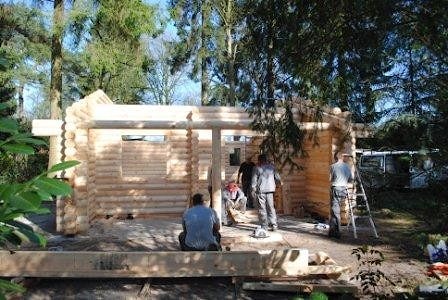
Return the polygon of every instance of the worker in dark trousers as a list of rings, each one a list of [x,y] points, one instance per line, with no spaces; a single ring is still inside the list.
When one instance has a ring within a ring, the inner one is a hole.
[[[255,164],[252,160],[252,156],[247,156],[246,161],[243,162],[240,166],[238,171],[237,180],[237,185],[241,182],[242,186],[242,190],[247,198],[248,198],[247,207],[250,208],[254,208],[254,200],[252,196],[251,189],[251,182],[253,171]],[[241,177],[241,181],[240,180]]]
[[[330,166],[330,177],[331,187],[330,194],[331,200],[330,207],[330,220],[329,224],[330,226],[329,233],[329,237],[340,238],[340,226],[341,222],[340,211],[341,203],[346,200],[347,196],[347,184],[353,180],[352,172],[349,166],[345,161],[346,156],[344,156],[342,152],[336,151],[334,155],[335,163]]]
[[[258,155],[258,163],[254,169],[251,183],[252,185],[252,191],[258,204],[259,221],[262,228],[266,230],[269,226],[269,230],[275,231],[278,227],[276,214],[274,206],[274,193],[276,189],[276,182],[281,184],[281,179],[273,164],[269,163],[265,154]]]

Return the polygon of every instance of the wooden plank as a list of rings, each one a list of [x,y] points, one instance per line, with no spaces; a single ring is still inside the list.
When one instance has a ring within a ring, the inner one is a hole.
[[[96,196],[114,196],[118,197],[123,196],[143,196],[148,195],[146,196],[152,195],[150,196],[159,195],[172,195],[170,196],[179,195],[188,195],[190,190],[186,187],[182,189],[174,189],[169,185],[165,185],[164,189],[153,190],[149,189],[143,190],[145,189],[128,189],[124,190],[108,189],[96,189]]]
[[[156,251],[152,252],[79,252],[17,251],[12,254],[8,251],[0,251],[0,277],[47,277],[100,278],[122,278],[129,277],[133,278],[152,277],[203,277],[236,276],[296,276],[300,274],[306,274],[308,265],[308,251],[304,249],[289,249],[285,250],[253,251],[213,252],[181,252],[177,251],[163,252]]]
[[[356,285],[350,284],[331,283],[325,284],[313,283],[291,282],[243,282],[242,288],[245,290],[260,291],[275,291],[280,292],[303,293],[321,292],[325,293],[346,294],[358,294],[358,289]]]
[[[176,213],[180,214],[184,212],[187,206],[187,202],[182,206],[172,207],[165,207],[159,208],[161,207],[145,208],[134,208],[118,207],[114,206],[114,208],[96,208],[96,215],[109,215],[132,214],[161,214]]]
[[[32,122],[32,134],[35,136],[54,136],[61,135],[62,133],[62,128],[63,122],[62,120],[42,119],[34,119]]]
[[[131,191],[129,192],[135,191],[146,190],[144,191],[152,190],[150,191],[159,190],[165,190],[168,188],[172,190],[177,190],[188,189],[188,183],[183,183],[163,181],[159,183],[153,182],[147,182],[144,184],[135,183],[129,182],[130,183],[122,182],[116,182],[115,184],[111,183],[96,183],[97,192],[102,191],[107,191],[111,190],[120,191],[118,190]]]
[[[247,119],[231,121],[224,121],[217,119],[202,121],[173,121],[173,118],[168,118],[168,120],[151,120],[153,121],[141,120],[94,120],[89,122],[89,128],[114,129],[168,129],[209,129],[214,128],[239,129],[247,129],[253,121],[252,119]]]
[[[114,196],[116,197],[110,196],[99,196],[101,193],[98,192],[95,198],[98,202],[106,201],[107,202],[117,202],[124,201],[122,202],[131,201],[149,201],[147,202],[154,201],[154,202],[161,201],[186,201],[189,199],[189,195],[155,195],[133,196]]]
[[[133,210],[146,209],[157,208],[164,209],[168,208],[175,207],[179,208],[179,210],[184,210],[188,202],[186,201],[179,200],[177,201],[151,202],[135,201],[130,202],[122,201],[105,201],[97,202],[97,206],[102,209],[116,209],[114,208],[119,207],[125,210]]]
[[[221,166],[221,157],[222,153],[221,140],[221,132],[219,128],[213,128],[212,133],[212,167],[211,172],[212,194],[211,204],[214,209],[221,220],[221,186],[222,181]]]
[[[312,266],[308,266],[308,274],[313,275],[330,275],[335,274],[335,275],[344,273],[350,271],[350,267],[346,266],[330,265],[310,265]]]

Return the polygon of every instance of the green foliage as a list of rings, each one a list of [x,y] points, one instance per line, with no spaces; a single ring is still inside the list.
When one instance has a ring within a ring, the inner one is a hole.
[[[100,0],[96,8],[95,14],[91,16],[89,31],[90,38],[87,45],[81,55],[80,59],[73,60],[73,67],[77,69],[76,73],[77,86],[81,95],[86,95],[97,89],[102,89],[115,101],[122,103],[138,103],[146,86],[145,72],[149,66],[149,59],[146,55],[142,40],[145,35],[155,35],[160,31],[156,23],[156,11],[154,6],[149,5],[140,0],[128,0],[124,1],[110,0]]]
[[[329,298],[325,293],[319,292],[312,292],[310,295],[309,299],[312,300],[328,300]]]
[[[42,246],[46,246],[46,240],[41,234],[34,232],[32,227],[16,220],[19,217],[29,214],[40,214],[49,213],[48,209],[42,207],[42,202],[51,200],[56,196],[70,195],[72,191],[69,185],[57,179],[47,177],[48,174],[75,166],[79,163],[75,161],[68,161],[54,166],[49,170],[36,176],[30,180],[21,183],[0,181],[0,248],[5,248],[11,250],[25,242],[31,242]],[[15,119],[2,117],[0,120],[0,131],[5,138],[0,139],[0,156],[1,160],[12,154],[26,155],[35,153],[33,146],[40,146],[46,143],[41,140],[35,139],[29,134],[23,133],[19,131],[20,127],[18,123]],[[0,279],[0,298],[9,293],[23,292],[23,288],[15,284]],[[9,107],[9,104],[0,103],[0,111]]]
[[[0,156],[0,182],[4,183],[13,182],[17,182],[22,183],[36,176],[47,169],[48,155],[47,144],[42,140],[38,140],[39,142],[30,145],[34,150],[35,154],[33,155],[18,154],[12,153],[6,153]],[[22,132],[30,131],[31,123],[21,119],[19,122],[19,131]],[[30,136],[19,137],[19,140],[23,142],[27,142]],[[4,134],[5,139],[8,137]]]
[[[1,279],[0,280],[0,300],[4,300],[8,299],[4,296],[7,296],[9,294],[20,294],[24,292],[25,292],[25,288],[24,288],[20,285],[12,282]]]
[[[300,128],[295,121],[292,111],[292,101],[285,100],[282,104],[281,109],[282,107],[285,111],[280,117],[276,117],[276,110],[272,108],[254,107],[250,112],[254,119],[252,126],[253,129],[266,134],[260,146],[261,150],[273,158],[274,162],[283,168],[286,165],[292,166],[291,172],[295,169],[300,171],[303,167],[297,164],[295,160],[296,157],[303,157],[307,155],[302,143],[306,135],[305,131]]]
[[[50,42],[49,33],[45,23],[45,16],[43,12],[36,8],[26,6],[25,4],[11,3],[4,3],[0,5],[0,22],[2,26],[0,29],[0,38],[2,41],[0,49],[7,59],[8,64],[4,70],[0,74],[0,97],[1,101],[9,101],[14,98],[18,98],[18,111],[19,117],[23,117],[23,90],[26,85],[34,85],[35,89],[38,85],[47,81],[47,75],[42,70],[45,64],[49,62],[50,54],[50,50],[49,46]]]
[[[388,287],[384,284],[395,286],[395,283],[390,280],[381,270],[381,265],[384,260],[384,256],[382,252],[374,249],[366,245],[352,250],[352,255],[356,257],[358,264],[358,271],[355,276],[351,278],[360,281],[363,294],[370,295],[376,299],[386,299],[389,297],[393,296],[393,294],[388,293],[386,289]]]
[[[191,62],[192,66],[190,77],[196,80],[200,77],[201,83],[201,105],[210,105],[210,100],[208,94],[210,90],[210,83],[211,77],[209,74],[210,66],[214,51],[214,49],[217,45],[215,38],[217,38],[213,20],[219,18],[214,13],[214,8],[216,8],[217,1],[211,0],[202,1],[196,0],[170,0],[171,15],[179,37],[179,41],[176,45],[171,62],[174,71],[178,70]]]
[[[448,206],[447,201],[448,189],[445,182],[430,182],[429,187],[424,189],[417,189],[408,191],[402,190],[392,190],[387,188],[376,190],[372,190],[368,197],[373,200],[374,207],[379,208],[386,208],[408,213],[426,224],[431,232],[438,233],[445,233],[448,229]]]
[[[373,147],[383,147],[395,149],[418,150],[429,144],[428,137],[428,121],[415,115],[408,114],[404,114],[388,121],[379,128],[375,134],[375,142]]]

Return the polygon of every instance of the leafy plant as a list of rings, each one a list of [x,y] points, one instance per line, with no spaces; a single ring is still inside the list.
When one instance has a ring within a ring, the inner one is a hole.
[[[364,246],[352,249],[352,254],[357,258],[358,264],[358,273],[350,280],[354,279],[360,281],[362,290],[364,294],[370,295],[376,299],[388,298],[383,283],[389,284],[395,287],[395,283],[386,276],[381,270],[381,265],[384,260],[384,256],[381,251],[376,250],[366,245],[362,245]]]
[[[18,247],[25,242],[32,242],[42,246],[46,245],[45,237],[38,233],[34,232],[33,228],[17,220],[17,218],[28,214],[39,214],[50,213],[47,208],[42,207],[42,201],[50,201],[56,196],[63,196],[71,194],[72,191],[69,185],[57,179],[47,177],[48,174],[66,169],[76,165],[80,162],[74,161],[68,161],[55,165],[47,171],[23,183],[0,183],[0,247],[11,251]],[[46,143],[41,140],[33,138],[30,134],[19,132],[19,126],[16,120],[11,118],[0,118],[0,133],[4,134],[5,138],[0,139],[0,157],[8,156],[12,153],[24,155],[34,154],[34,145],[42,145]],[[25,290],[21,286],[4,280],[0,280],[0,299],[5,299],[5,295],[9,293],[23,292]],[[6,103],[0,103],[0,111],[11,106]]]

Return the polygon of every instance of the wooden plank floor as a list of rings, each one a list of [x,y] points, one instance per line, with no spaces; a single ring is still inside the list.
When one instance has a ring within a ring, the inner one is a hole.
[[[67,237],[55,234],[48,234],[48,240],[47,249],[54,251],[176,251],[180,250],[178,240],[178,236],[182,229],[180,218],[168,219],[120,219],[110,218],[108,219],[99,219],[94,221],[88,233],[84,235],[77,235],[73,237]],[[245,214],[245,223],[239,223],[232,226],[223,226],[221,230],[222,239],[221,243],[225,251],[239,251],[273,249],[286,249],[291,247],[284,237],[281,231],[273,232],[269,232],[270,237],[262,239],[258,239],[251,236],[258,223],[257,211],[251,210]],[[33,245],[27,245],[22,249],[29,250],[39,250]]]

